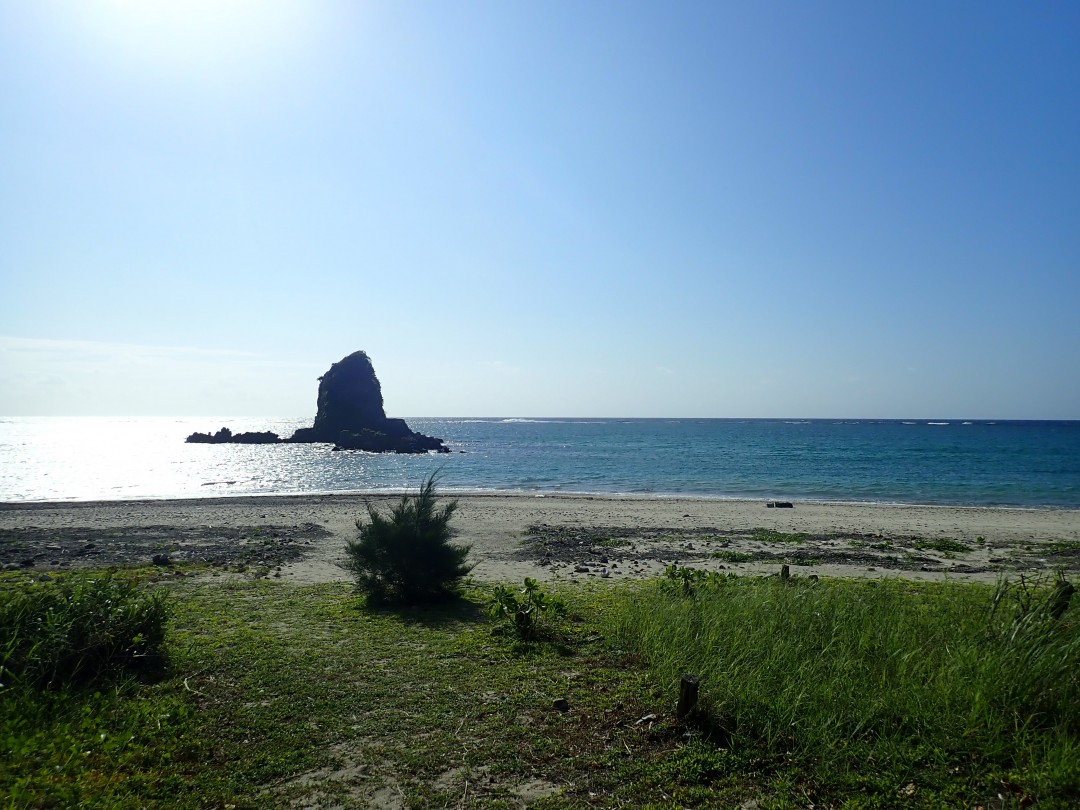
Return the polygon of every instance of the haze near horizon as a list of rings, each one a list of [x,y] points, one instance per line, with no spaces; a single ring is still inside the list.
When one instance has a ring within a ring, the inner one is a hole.
[[[0,7],[0,415],[306,416],[315,411],[315,378],[352,350],[367,350],[381,382],[388,414],[398,416],[531,416],[1080,419],[1080,153],[1080,8],[1074,5],[793,3],[369,3],[232,0],[43,0]]]

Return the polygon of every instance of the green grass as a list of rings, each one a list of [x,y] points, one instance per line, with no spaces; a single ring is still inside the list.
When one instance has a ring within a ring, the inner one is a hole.
[[[971,806],[988,803],[1002,789],[1017,802],[1035,797],[1045,806],[1070,806],[1080,798],[1080,611],[1075,604],[1060,622],[1046,614],[1046,591],[1012,590],[996,600],[993,588],[946,584],[828,582],[785,585],[776,580],[715,578],[686,598],[671,588],[648,588],[615,617],[614,632],[626,649],[644,657],[660,682],[671,682],[685,671],[703,677],[706,725],[718,747],[754,758],[776,784],[787,778],[817,804],[892,807],[902,796],[905,806]]]
[[[801,533],[788,533],[761,528],[756,528],[751,530],[751,540],[766,543],[793,543],[797,544],[805,542],[808,535]]]
[[[132,579],[105,572],[45,577],[9,576],[0,581],[0,695],[9,690],[62,686],[71,682],[90,681],[119,674],[152,671],[160,668],[168,607],[163,592],[143,593]]]
[[[1080,551],[1080,541],[1053,541],[1045,545],[1050,552],[1061,552]]]
[[[733,550],[723,550],[710,553],[710,557],[729,563],[742,563],[752,561],[755,557],[751,554]]]
[[[954,585],[780,581],[717,575],[694,581],[690,596],[652,584],[568,588],[560,592],[570,608],[541,642],[524,643],[483,615],[491,589],[468,587],[465,599],[430,609],[370,610],[347,584],[299,586],[250,578],[184,579],[170,584],[169,673],[155,682],[122,679],[0,696],[0,796],[11,797],[1,807],[362,807],[395,799],[408,807],[725,807],[753,799],[762,807],[1017,807],[1034,798],[1041,807],[1073,806],[1080,797],[1077,604],[1057,621],[1045,616],[1043,592],[1014,586],[994,601],[993,589]],[[703,676],[701,710],[686,727],[673,722],[678,676],[684,671]],[[568,712],[552,708],[556,698],[568,701]]]

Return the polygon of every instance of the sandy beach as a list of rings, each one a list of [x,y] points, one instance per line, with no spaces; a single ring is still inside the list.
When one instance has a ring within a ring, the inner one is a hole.
[[[792,508],[770,508],[762,501],[572,496],[463,495],[455,519],[459,542],[472,545],[473,577],[483,581],[519,581],[526,576],[559,581],[615,580],[653,576],[672,563],[756,575],[775,573],[786,563],[794,575],[975,579],[989,582],[1001,575],[1080,571],[1080,510],[985,508],[795,502]],[[150,563],[154,557],[174,563],[197,562],[302,583],[348,580],[339,563],[368,501],[384,508],[393,498],[350,495],[324,495],[182,500],[0,504],[0,564],[9,569],[58,570],[75,567]]]

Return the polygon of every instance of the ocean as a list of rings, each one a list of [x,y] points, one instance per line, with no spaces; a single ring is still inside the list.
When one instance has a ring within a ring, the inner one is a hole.
[[[415,488],[427,475],[439,470],[442,492],[581,493],[957,505],[1080,508],[1080,421],[897,420],[409,418],[411,428],[446,440],[452,454],[412,456],[335,452],[327,445],[188,445],[183,439],[193,431],[270,430],[286,436],[312,418],[41,418],[0,418],[0,501],[70,501],[217,497],[282,494],[398,491]]]

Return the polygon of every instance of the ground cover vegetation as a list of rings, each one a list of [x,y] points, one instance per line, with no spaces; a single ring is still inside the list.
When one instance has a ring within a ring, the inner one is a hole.
[[[526,641],[484,612],[497,597],[494,588],[465,583],[459,599],[428,607],[373,608],[348,585],[297,586],[244,575],[175,578],[149,568],[123,575],[136,595],[169,604],[165,640],[169,668],[157,679],[134,678],[122,667],[49,687],[25,681],[0,693],[0,792],[9,807],[332,807],[712,807],[754,802],[757,807],[1072,807],[1080,798],[1080,610],[1065,580],[1004,582],[996,588],[970,585],[735,577],[720,573],[689,573],[640,584],[566,587],[553,596],[536,585],[529,599],[562,600],[565,611],[544,611],[545,632]],[[674,719],[680,674],[702,678],[699,707],[681,724]],[[12,594],[30,586],[27,573],[0,576],[5,610]]]
[[[164,592],[148,593],[141,591],[134,579],[103,572],[96,574],[73,574],[59,577],[25,578],[8,581],[0,599],[0,692],[30,688],[55,688],[122,674],[144,674],[158,670],[163,663],[163,646],[168,607]]]

